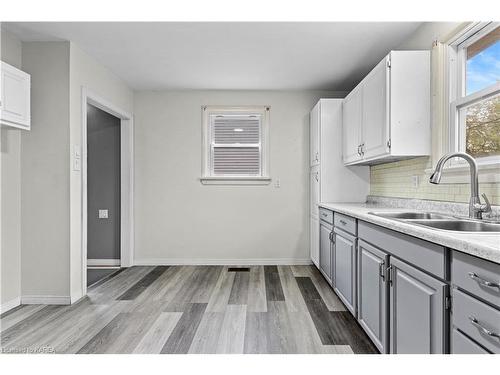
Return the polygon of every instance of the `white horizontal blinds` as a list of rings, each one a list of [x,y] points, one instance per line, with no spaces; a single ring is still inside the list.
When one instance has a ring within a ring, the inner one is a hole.
[[[213,118],[213,136],[214,144],[218,145],[223,144],[260,144],[260,131],[261,115],[216,115],[211,117]]]
[[[260,175],[260,151],[258,147],[214,147],[213,160],[213,171],[216,176],[232,175],[241,176],[256,176]]]
[[[210,115],[211,137],[211,171],[214,176],[261,176],[261,131],[262,117],[260,114],[228,115],[214,115]]]

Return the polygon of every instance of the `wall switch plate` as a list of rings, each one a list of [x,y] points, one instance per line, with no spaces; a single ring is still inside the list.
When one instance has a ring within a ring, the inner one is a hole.
[[[80,159],[81,157],[81,153],[80,146],[78,145],[74,145],[74,158],[76,159]]]
[[[108,210],[106,209],[99,209],[98,212],[98,218],[103,219],[107,219],[108,217]]]

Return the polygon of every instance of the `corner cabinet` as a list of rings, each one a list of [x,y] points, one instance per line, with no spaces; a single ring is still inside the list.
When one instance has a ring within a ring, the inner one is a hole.
[[[343,162],[347,165],[363,164],[367,165],[420,156],[429,155],[431,147],[430,110],[430,51],[391,51],[361,82],[343,101]]]
[[[30,130],[31,123],[30,104],[30,75],[4,62],[1,62],[0,72],[0,124],[3,126],[8,126],[26,130]]]

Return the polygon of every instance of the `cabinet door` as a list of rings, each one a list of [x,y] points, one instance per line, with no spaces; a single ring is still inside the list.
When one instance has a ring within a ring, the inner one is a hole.
[[[342,301],[351,313],[356,316],[356,264],[356,238],[347,234],[342,233],[335,228],[334,243],[335,248],[334,253],[334,280],[335,290]]]
[[[446,288],[446,284],[399,260],[391,257],[390,264],[390,341],[391,353],[422,354],[445,353],[445,327],[444,320]]]
[[[350,163],[361,159],[360,151],[359,147],[361,143],[361,114],[362,100],[361,95],[362,91],[358,85],[344,100],[343,104],[343,159],[344,163]]]
[[[319,218],[319,210],[318,205],[320,201],[320,170],[319,166],[315,166],[310,169],[310,212],[312,217]]]
[[[362,82],[362,88],[362,148],[363,158],[368,159],[375,156],[386,154],[388,151],[389,128],[388,115],[389,111],[388,88],[388,72],[387,59],[383,59]]]
[[[332,265],[331,256],[331,236],[332,230],[331,226],[321,221],[320,224],[320,269],[329,282],[331,283],[331,263]]]
[[[320,144],[319,140],[320,136],[320,101],[315,106],[310,113],[310,166],[318,165],[320,161]]]
[[[0,91],[0,121],[4,124],[29,130],[30,126],[30,75],[20,70],[5,63],[1,62],[1,75],[0,80],[1,84]]]
[[[358,279],[357,290],[358,302],[357,306],[358,320],[361,325],[382,354],[388,352],[387,305],[388,284],[386,282],[385,270],[388,264],[388,254],[372,246],[361,240],[358,240],[358,252],[357,256],[358,268]]]
[[[318,218],[311,217],[310,222],[310,257],[313,263],[319,268],[319,222]]]

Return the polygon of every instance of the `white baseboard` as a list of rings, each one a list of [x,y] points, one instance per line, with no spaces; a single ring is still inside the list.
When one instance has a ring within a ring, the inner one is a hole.
[[[272,259],[268,258],[264,259],[190,259],[154,258],[150,258],[146,259],[134,259],[134,265],[143,266],[168,265],[308,265],[312,264],[311,259],[284,258]]]
[[[37,304],[60,305],[67,305],[71,304],[70,296],[65,296],[43,295],[25,295],[21,297],[21,304]]]
[[[90,266],[120,266],[121,264],[121,260],[119,259],[87,259],[87,265]]]
[[[2,314],[20,305],[21,303],[21,297],[17,297],[0,305],[0,314]]]

